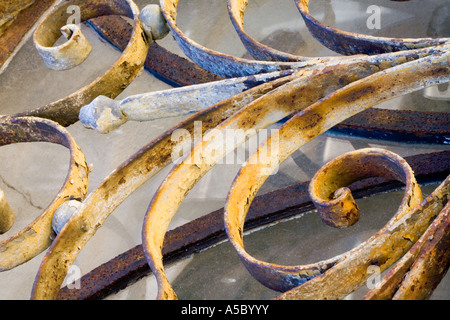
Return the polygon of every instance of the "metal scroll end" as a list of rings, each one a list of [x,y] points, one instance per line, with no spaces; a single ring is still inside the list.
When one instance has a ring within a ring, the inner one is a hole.
[[[82,33],[78,25],[74,24],[69,24],[64,26],[60,29],[62,34],[67,40],[66,42],[58,46],[50,47],[45,46],[35,43],[36,48],[43,59],[44,63],[49,69],[58,71],[71,69],[79,65],[86,60],[92,50],[92,46],[91,45]]]
[[[142,26],[148,38],[152,40],[159,40],[164,38],[170,31],[170,30],[162,13],[160,6],[155,4],[145,6],[141,11],[139,18],[142,24]]]
[[[93,129],[101,133],[108,133],[116,129],[128,120],[121,110],[120,103],[105,96],[100,95],[87,105],[80,109],[79,118],[80,122],[87,128]]]

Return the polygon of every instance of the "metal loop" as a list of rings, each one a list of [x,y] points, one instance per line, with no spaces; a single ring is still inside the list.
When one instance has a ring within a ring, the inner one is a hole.
[[[299,56],[288,53],[272,48],[257,41],[244,31],[244,14],[249,0],[228,0],[228,10],[231,21],[243,44],[252,57],[258,60],[293,62],[324,62],[339,59],[341,60],[345,57],[324,57],[320,58]]]
[[[41,215],[21,231],[5,240],[0,243],[0,271],[8,270],[26,262],[42,252],[51,244],[53,235],[52,224],[52,220],[54,213],[61,204],[72,199],[85,199],[88,186],[88,167],[83,153],[71,136],[64,128],[49,120],[39,118],[27,117],[0,117],[0,145],[5,145],[23,142],[48,142],[62,145],[70,150],[70,165],[68,173],[63,186],[58,193],[49,206],[45,209]]]
[[[97,0],[93,1],[71,0],[61,4],[56,8],[40,23],[35,31],[33,39],[37,45],[47,46],[54,43],[60,35],[60,28],[67,24],[67,8],[74,5],[79,7],[81,15],[80,22],[104,15],[123,15],[134,20],[133,33],[128,44],[121,56],[109,70],[90,84],[62,99],[36,109],[19,113],[14,116],[32,116],[46,118],[55,121],[64,126],[68,126],[78,121],[79,111],[81,107],[89,103],[99,95],[103,95],[114,98],[120,94],[142,70],[149,47],[149,43],[139,20],[139,10],[132,0],[117,1],[113,0]]]
[[[433,38],[410,39],[402,39],[383,37],[377,37],[342,31],[324,24],[315,19],[309,12],[309,0],[294,0],[310,32],[318,41],[331,50],[344,55],[365,54],[371,55],[399,51],[408,50],[441,45],[450,41],[450,38],[432,39]]]
[[[286,290],[302,281],[309,280],[306,284],[308,289],[314,287],[315,282],[310,277],[321,273],[317,265],[300,269],[283,267],[261,262],[248,255],[243,248],[242,232],[247,211],[255,195],[272,171],[292,153],[318,135],[324,132],[344,119],[376,104],[398,95],[421,89],[425,86],[434,83],[445,82],[449,80],[449,52],[406,63],[383,71],[350,84],[307,108],[292,118],[280,128],[279,137],[279,152],[270,155],[268,161],[262,164],[257,162],[258,156],[266,154],[271,142],[269,138],[248,161],[248,164],[241,169],[232,186],[228,195],[225,211],[225,224],[229,238],[241,259],[253,276],[263,283],[279,290]],[[334,297],[342,297],[354,290],[367,274],[362,267],[368,263],[365,259],[359,260],[367,250],[373,250],[370,246],[361,247],[360,252],[345,260],[353,265],[350,281],[344,286],[335,282],[328,286],[309,291],[304,295],[310,297],[316,294],[321,298]],[[382,260],[392,263],[401,255],[398,251],[392,252],[387,252],[393,256]],[[335,258],[331,261],[333,265],[340,259]],[[379,249],[378,253],[383,255],[383,250]],[[318,266],[328,265],[329,261]],[[386,88],[390,88],[390,92],[385,92]]]
[[[260,73],[271,72],[303,67],[307,65],[305,62],[267,62],[255,60],[249,60],[235,57],[218,52],[204,47],[185,36],[176,23],[177,10],[178,0],[161,0],[161,8],[168,25],[171,30],[172,34],[180,47],[189,58],[202,68],[207,70],[215,74],[225,77],[240,77],[252,75]],[[320,59],[315,59],[316,62]]]
[[[77,25],[73,24],[62,26],[61,31],[67,40],[64,44],[54,47],[52,43],[47,44],[42,44],[36,41],[35,44],[37,50],[43,59],[48,68],[54,70],[67,70],[75,67],[82,63],[89,55],[92,49],[92,47]]]
[[[275,84],[267,83],[244,92],[197,113],[161,135],[132,156],[107,177],[96,190],[90,193],[70,221],[57,236],[48,250],[36,276],[31,295],[32,299],[56,299],[62,283],[66,276],[69,268],[85,245],[107,218],[125,199],[145,182],[170,163],[172,152],[175,146],[171,138],[172,133],[177,129],[186,130],[192,135],[196,129],[195,122],[199,121],[205,124],[202,128],[203,132],[213,128],[249,103],[273,89]]]
[[[311,198],[323,222],[334,227],[347,227],[356,223],[359,219],[359,210],[348,186],[352,183],[366,178],[378,176],[400,181],[406,185],[405,195],[412,192],[411,186],[413,173],[404,160],[392,153],[381,149],[363,149],[354,152],[345,154],[335,159],[324,166],[317,172],[311,181],[309,190]],[[407,205],[403,202],[402,207]]]

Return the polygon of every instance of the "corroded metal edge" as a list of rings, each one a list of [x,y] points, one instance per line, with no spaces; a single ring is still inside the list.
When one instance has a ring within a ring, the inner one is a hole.
[[[247,76],[259,73],[278,71],[295,68],[300,68],[312,63],[320,63],[321,58],[312,58],[307,62],[279,62],[252,60],[244,59],[221,53],[207,48],[186,37],[184,33],[178,27],[176,21],[178,0],[161,0],[161,7],[163,14],[172,33],[179,46],[190,59],[202,68],[223,77],[238,77]]]

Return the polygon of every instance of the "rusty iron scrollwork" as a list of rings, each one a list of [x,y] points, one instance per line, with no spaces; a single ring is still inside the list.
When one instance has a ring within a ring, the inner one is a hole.
[[[373,265],[383,271],[391,268],[377,287],[366,294],[365,299],[425,299],[429,297],[450,266],[449,231],[449,158],[447,151],[432,156],[442,165],[424,169],[428,156],[404,159],[392,152],[377,148],[360,149],[340,156],[323,166],[309,183],[309,193],[296,200],[289,200],[289,195],[301,195],[295,186],[279,192],[279,197],[285,200],[263,208],[264,197],[256,195],[269,176],[290,156],[316,137],[333,130],[368,137],[449,144],[448,113],[438,113],[373,110],[374,106],[391,99],[450,81],[450,38],[395,39],[369,36],[342,31],[319,22],[309,13],[309,0],[294,1],[311,34],[321,43],[340,55],[325,57],[303,57],[280,51],[256,41],[244,30],[244,16],[248,0],[227,0],[231,22],[243,44],[254,60],[235,57],[206,48],[186,36],[177,25],[177,0],[160,0],[160,6],[150,5],[141,10],[130,0],[106,0],[64,2],[51,10],[33,32],[36,48],[48,67],[55,70],[72,68],[84,61],[91,49],[77,25],[65,25],[68,5],[80,6],[81,18],[122,51],[121,57],[106,74],[68,97],[37,109],[0,117],[1,145],[19,142],[46,141],[61,144],[71,150],[70,170],[63,188],[43,214],[19,234],[0,243],[0,270],[5,271],[25,262],[48,249],[36,275],[31,294],[32,299],[101,298],[152,272],[158,282],[158,299],[178,299],[163,267],[168,258],[177,259],[186,251],[202,248],[227,238],[250,275],[267,287],[280,293],[277,299],[342,299],[364,284],[370,275],[368,271]],[[350,185],[376,176],[404,186],[404,197],[397,211],[384,227],[366,241],[345,253],[308,265],[286,266],[258,260],[244,249],[244,232],[249,222],[260,225],[289,215],[287,208],[301,207],[305,210],[316,209],[324,223],[337,228],[348,227],[358,222],[360,214],[355,194],[365,188],[351,190]],[[204,139],[185,150],[151,199],[142,227],[142,244],[88,274],[82,281],[90,291],[60,289],[68,271],[81,251],[113,211],[132,193],[173,161],[173,152],[177,146],[171,135],[178,130],[194,135],[199,121]],[[107,134],[128,121],[148,121],[181,114],[187,118],[139,150],[103,180],[99,187],[87,194],[89,171],[81,151],[64,127],[79,121],[86,127]],[[200,179],[227,155],[261,130],[281,122],[276,135],[269,136],[246,161],[233,181],[224,208],[169,232],[170,223],[184,200]],[[146,93],[115,100],[144,67],[178,88]],[[172,35],[188,59],[179,57],[158,46],[155,41],[168,34]],[[432,176],[440,184],[431,195],[423,199],[419,181]],[[5,203],[0,228],[7,230],[13,218]],[[231,141],[223,141],[227,129],[245,132]],[[63,32],[68,41],[59,47],[53,45]],[[171,68],[189,71],[182,74],[170,72]],[[119,16],[126,16],[132,20],[131,25]],[[162,67],[163,61],[170,61],[172,66]],[[400,123],[399,118],[413,119]]]

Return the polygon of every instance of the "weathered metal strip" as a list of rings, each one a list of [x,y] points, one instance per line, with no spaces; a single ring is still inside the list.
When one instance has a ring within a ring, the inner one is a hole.
[[[383,278],[381,282],[378,286],[368,292],[364,297],[365,300],[411,299],[427,299],[441,280],[449,265],[448,251],[449,225],[449,212],[450,204],[448,201],[446,205],[423,235],[413,246],[389,271]],[[435,261],[428,263],[427,267],[418,278],[416,283],[410,279],[418,275],[413,270],[412,265],[422,264],[424,261],[429,262],[430,257]],[[405,292],[411,291],[414,295],[406,296]],[[409,283],[411,285],[404,285]]]
[[[138,245],[94,269],[82,277],[80,289],[64,287],[59,292],[58,299],[68,300],[102,299],[123,289],[151,273],[141,245]],[[163,251],[164,261],[166,265],[198,252],[225,239],[226,235],[223,223],[223,208],[167,232],[164,242]],[[246,217],[245,230],[262,226],[309,211],[314,208],[308,192],[309,181],[257,196],[253,202]],[[450,169],[447,165],[450,161],[450,151],[442,151],[433,153],[416,155],[404,158],[413,170],[419,184],[442,182],[450,173]],[[369,178],[354,183],[350,186],[353,196],[357,199],[391,191],[402,189],[404,185],[381,178]]]
[[[306,57],[298,56],[280,51],[258,42],[247,34],[244,29],[244,13],[248,3],[248,0],[228,0],[228,10],[231,21],[243,44],[252,57],[258,60],[291,62],[296,61],[306,61],[310,58]]]
[[[300,61],[308,62],[312,59],[311,57],[299,56],[280,51],[263,44],[257,41],[244,31],[244,14],[249,0],[228,0],[228,10],[231,21],[243,44],[252,57],[258,60],[291,62]],[[331,56],[322,58],[325,61],[330,61],[339,59],[343,59],[343,57],[335,57]]]
[[[197,129],[195,125],[196,121],[203,122],[202,133],[213,128],[252,101],[286,83],[289,79],[281,78],[270,82],[266,83],[226,100],[192,116],[166,132],[140,150],[108,176],[98,188],[89,195],[68,223],[55,239],[47,252],[36,277],[31,295],[32,299],[56,299],[61,285],[71,264],[85,245],[107,218],[126,198],[146,181],[172,161],[172,151],[176,144],[172,139],[171,135],[176,129],[185,130],[192,136]]]
[[[17,15],[12,23],[3,33],[0,37],[0,74],[4,69],[7,63],[13,56],[17,48],[25,36],[31,29],[42,14],[50,8],[50,6],[57,0],[40,0],[38,1],[34,1],[30,6],[23,10]]]
[[[79,118],[81,122],[85,127],[90,128],[102,133],[108,133],[116,129],[128,121],[148,121],[165,118],[179,116],[185,116],[195,113],[219,102],[241,93],[262,83],[269,82],[278,78],[285,77],[293,74],[295,70],[288,70],[281,72],[275,72],[245,77],[228,79],[202,84],[187,86],[179,88],[165,90],[146,93],[130,96],[120,101],[116,101],[100,95],[89,104],[81,108]]]
[[[395,110],[372,108],[360,113],[340,123],[331,129],[330,132],[352,136],[383,140],[396,141],[406,143],[417,143],[440,144],[446,145],[450,143],[450,113],[440,112],[432,112],[401,110]]]
[[[178,86],[192,85],[214,81],[223,80],[223,78],[202,69],[198,66],[185,58],[178,56],[160,46],[155,41],[151,43],[147,57],[144,65],[145,69],[153,74],[157,77],[171,85]],[[88,24],[92,26],[100,35],[120,50],[124,50],[132,33],[132,26],[120,16],[102,16],[88,21]]]
[[[278,140],[279,144],[279,152],[268,155],[268,160],[261,164],[256,161],[260,155],[266,155],[271,142],[269,138],[248,161],[248,165],[244,166],[235,180],[229,193],[226,208],[225,219],[227,230],[230,240],[244,263],[255,277],[263,283],[269,282],[276,274],[289,280],[301,276],[307,278],[313,275],[307,271],[301,274],[297,273],[286,272],[286,267],[260,262],[249,255],[243,250],[242,230],[248,208],[258,190],[273,170],[290,155],[303,145],[343,120],[359,112],[388,99],[420,89],[426,86],[449,80],[450,70],[448,57],[449,53],[445,53],[424,58],[389,69],[355,82],[339,90],[299,113],[280,128]],[[359,251],[347,257],[326,272],[326,276],[315,277],[296,289],[296,294],[290,295],[299,298],[310,298],[314,297],[321,299],[342,297],[348,294],[364,281],[367,276],[367,264],[374,255],[385,253],[381,246],[377,252],[375,238],[373,247],[367,243],[359,247]],[[407,244],[399,238],[398,242],[393,246],[399,249],[395,251],[386,251],[386,255],[379,267],[385,268],[401,256],[401,251],[407,249]],[[348,275],[345,286],[339,280],[338,273]],[[417,224],[410,228],[420,228]]]
[[[0,117],[0,146],[14,143],[25,142],[48,142],[62,145],[70,150],[70,162],[69,171],[67,175],[63,186],[50,204],[39,217],[18,233],[4,240],[0,244],[0,271],[9,270],[31,259],[42,252],[50,246],[54,233],[52,229],[52,220],[54,212],[61,204],[70,199],[83,199],[86,197],[88,185],[88,168],[83,153],[71,136],[64,128],[49,120],[38,118],[28,117],[30,118]]]
[[[121,56],[107,72],[90,84],[62,99],[36,109],[20,113],[15,116],[33,116],[46,118],[57,122],[64,126],[68,126],[78,121],[79,109],[90,102],[99,95],[103,95],[114,98],[123,91],[142,69],[148,49],[149,43],[139,21],[139,8],[130,0],[123,1],[105,0],[85,1],[75,0],[64,2],[52,11],[39,25],[34,34],[35,43],[50,47],[60,37],[60,28],[66,25],[68,17],[67,8],[71,5],[77,5],[80,9],[82,22],[103,15],[122,15],[133,19],[134,23],[132,36],[127,47],[123,52]]]
[[[449,201],[436,219],[436,224],[430,227],[431,231],[426,240],[425,244],[408,273],[403,280],[401,285],[394,296],[393,300],[424,300],[429,298],[442,279],[445,275],[450,266],[450,203]]]
[[[190,59],[202,68],[223,77],[240,77],[252,75],[260,73],[279,71],[295,68],[301,68],[309,65],[323,63],[326,60],[319,58],[312,58],[305,62],[269,62],[254,60],[249,60],[228,55],[206,48],[197,43],[185,36],[176,23],[177,10],[178,0],[160,0],[161,6],[163,14],[172,33],[179,46]]]
[[[315,19],[309,12],[309,0],[294,0],[311,34],[321,43],[328,48],[336,52],[344,55],[367,54],[379,54],[389,52],[408,50],[440,45],[450,41],[450,38],[432,39],[433,38],[411,39],[402,39],[382,37],[376,37],[363,35],[339,30],[324,24]]]

